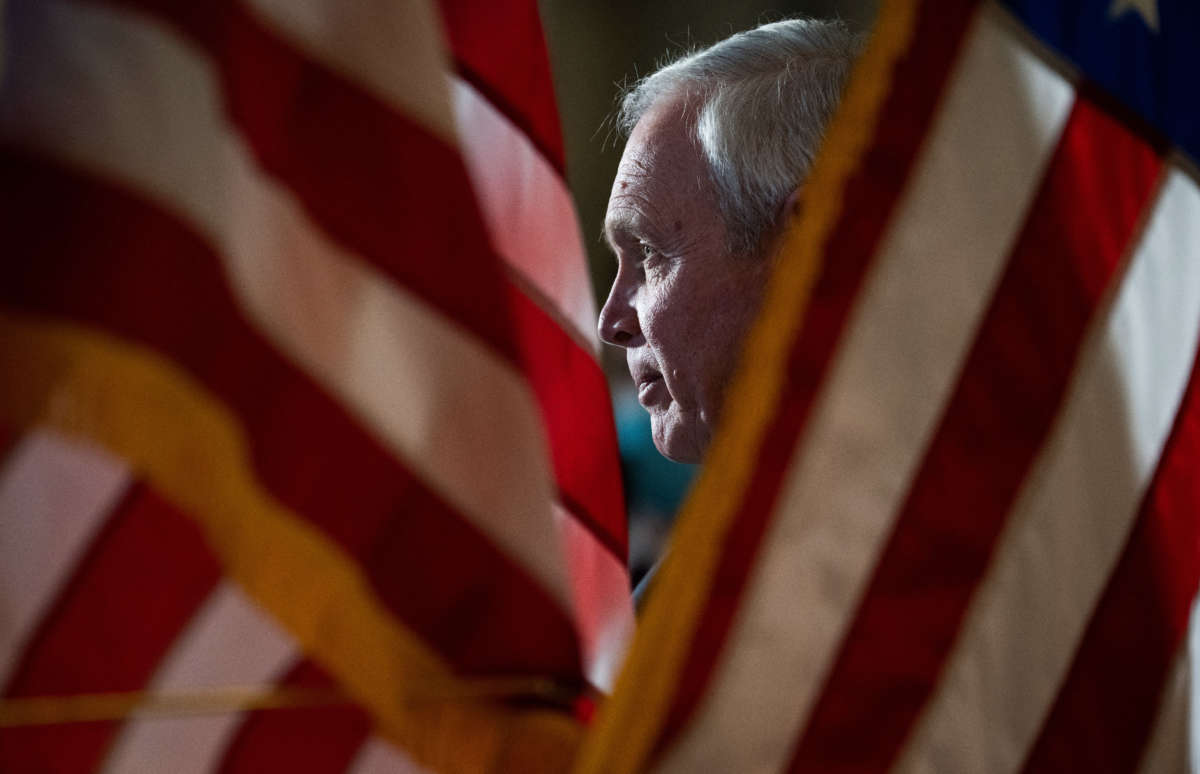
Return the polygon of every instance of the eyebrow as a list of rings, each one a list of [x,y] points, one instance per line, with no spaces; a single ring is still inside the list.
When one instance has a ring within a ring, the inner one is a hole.
[[[615,255],[617,251],[616,247],[611,239],[606,223],[601,226],[598,236],[598,241],[602,243],[607,249],[611,253]]]
[[[618,242],[626,241],[633,242],[640,242],[648,239],[653,241],[657,232],[652,222],[640,213],[633,213],[629,216],[615,218],[610,229],[610,221],[606,218],[601,231],[601,237],[612,252],[616,253],[618,249]]]
[[[636,230],[628,219],[619,219],[611,230],[607,219],[601,229],[601,240],[613,256],[619,260],[620,254],[619,241],[631,241],[636,239],[635,234]]]

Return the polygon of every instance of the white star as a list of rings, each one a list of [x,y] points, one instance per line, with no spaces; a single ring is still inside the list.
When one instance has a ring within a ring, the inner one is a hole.
[[[1132,10],[1138,13],[1150,30],[1157,33],[1159,29],[1159,23],[1157,5],[1157,0],[1112,0],[1108,13],[1109,19],[1116,19],[1127,11]]]

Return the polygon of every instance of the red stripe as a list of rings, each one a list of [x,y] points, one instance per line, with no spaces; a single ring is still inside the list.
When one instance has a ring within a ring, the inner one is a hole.
[[[627,556],[627,536],[618,447],[607,383],[603,373],[592,356],[560,328],[556,321],[514,285],[509,284],[508,289],[524,370],[541,408],[562,503],[624,564]]]
[[[1086,771],[1099,773],[1136,771],[1153,726],[1174,659],[1185,641],[1191,605],[1200,582],[1200,482],[1195,475],[1200,459],[1200,376],[1194,363],[1189,385],[1170,437],[1127,544],[1084,635],[1069,672],[1024,766],[1024,772]]]
[[[192,520],[145,486],[134,485],[119,503],[25,649],[4,693],[8,697],[135,691],[145,688],[163,655],[219,580],[221,570]],[[114,721],[0,729],[0,771],[86,772],[98,764],[121,725]]]
[[[948,406],[900,514],[792,762],[792,771],[886,771],[935,687],[979,582],[983,579],[1005,521],[1064,399],[1083,338],[1149,203],[1162,165],[1153,151],[1119,124],[1086,102],[1077,101]],[[869,727],[872,744],[862,745],[862,735]]]
[[[210,247],[173,217],[128,193],[45,161],[0,152],[0,220],[12,255],[37,256],[37,260],[0,261],[0,301],[19,310],[70,318],[147,346],[178,362],[236,414],[251,443],[252,462],[259,479],[277,499],[310,522],[362,563],[392,612],[458,668],[470,672],[530,672],[574,680],[580,676],[577,639],[566,615],[540,585],[399,463],[302,372],[281,357],[241,315]],[[515,630],[540,632],[538,642],[516,641],[510,634]],[[452,615],[487,608],[490,617],[473,620]],[[409,536],[382,552],[379,543],[397,534]]]
[[[560,174],[564,174],[564,157],[561,131],[548,54],[536,3],[532,0],[496,0],[487,4],[468,0],[440,0],[441,11],[451,49],[460,75],[469,82],[526,135]]]
[[[826,258],[809,302],[803,327],[791,346],[786,377],[779,404],[771,408],[770,430],[756,452],[755,472],[725,540],[705,610],[698,624],[659,746],[660,750],[674,740],[703,696],[741,600],[750,571],[755,562],[797,439],[802,431],[862,281],[909,174],[976,6],[973,2],[943,4],[923,3],[918,11],[914,41],[894,69],[891,91],[884,105],[870,147],[846,186],[844,210],[823,252]]]
[[[562,502],[623,564],[627,555],[626,525],[614,423],[606,380],[595,360],[559,329],[559,325],[518,289],[510,285],[518,340],[525,368],[543,412]],[[536,3],[526,0],[508,0],[484,5],[460,0],[441,0],[440,8],[459,73],[530,140],[562,175],[563,150],[550,66]]]
[[[351,704],[317,707],[306,707],[253,712],[248,715],[228,748],[218,769],[223,774],[253,774],[270,771],[295,771],[307,774],[339,774],[346,771],[371,731],[370,716],[361,708]],[[295,688],[323,689],[335,686],[332,678],[312,662],[305,660],[295,664],[281,681],[281,685]]]
[[[166,0],[95,0],[106,4],[131,7],[164,20],[206,51],[220,72],[226,111],[247,142],[261,168],[284,183],[299,198],[311,219],[338,241],[474,333],[511,361],[518,361],[504,298],[494,291],[503,281],[502,265],[493,253],[465,168],[457,150],[317,61],[311,60],[232,0],[197,5]]]

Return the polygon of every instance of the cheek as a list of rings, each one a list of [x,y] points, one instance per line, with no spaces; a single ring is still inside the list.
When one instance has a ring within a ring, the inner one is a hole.
[[[665,325],[663,335],[670,338],[675,360],[671,365],[680,369],[685,375],[680,381],[686,384],[691,399],[705,412],[714,412],[719,409],[723,393],[739,360],[744,338],[756,317],[758,297],[753,288],[730,283],[727,292],[697,294],[686,308],[673,309],[672,324]]]
[[[643,308],[642,329],[648,345],[665,367],[680,369],[694,356],[697,334],[703,323],[703,316],[698,314],[686,294],[664,292],[650,293],[648,301]]]
[[[710,409],[719,376],[716,372],[720,364],[714,361],[713,340],[711,306],[697,302],[697,297],[665,297],[647,308],[642,330],[648,346],[667,380],[667,386],[677,410],[689,413],[698,410],[704,411]]]

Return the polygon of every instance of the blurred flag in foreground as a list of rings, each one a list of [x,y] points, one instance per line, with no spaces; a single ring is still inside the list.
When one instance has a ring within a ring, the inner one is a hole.
[[[583,756],[582,771],[882,772],[1179,771],[1187,767],[1185,634],[1200,567],[1200,381],[1195,368],[1200,319],[1200,124],[1194,92],[1200,16],[1194,3],[1160,1],[941,3],[899,0],[887,3],[804,195],[806,212],[794,227],[719,435],[679,527],[623,678]]]
[[[457,146],[497,102],[465,104],[459,80],[449,89],[436,9],[424,3],[246,0],[195,5],[161,0],[6,2],[0,116],[0,213],[6,252],[0,267],[0,679],[0,769],[7,771],[192,771],[561,770],[580,735],[570,707],[587,688],[580,634],[594,663],[618,641],[631,620],[614,596],[612,555],[623,550],[619,483],[607,480],[608,404],[598,414],[593,355],[551,320],[573,319],[582,290],[575,270],[543,263],[512,268],[501,261],[529,232],[502,243],[491,208],[480,211],[471,185],[488,171],[464,163]],[[562,441],[565,421],[586,416],[595,458]],[[571,578],[564,560],[563,537],[591,564]],[[590,380],[588,402],[572,402],[565,386],[580,373]],[[513,23],[541,39],[532,5]],[[558,127],[541,116],[539,142],[553,148]],[[485,61],[470,72],[503,95]],[[505,142],[532,144],[511,130]]]
[[[563,534],[588,677],[599,688],[609,690],[634,627],[626,558],[628,553],[625,508],[616,433],[606,379],[598,361],[595,303],[578,223],[565,177],[560,128],[548,58],[535,0],[499,0],[482,4],[471,0],[440,0],[453,63],[449,83],[461,150],[493,242],[503,263],[522,366],[542,412],[556,483],[554,509]]]

